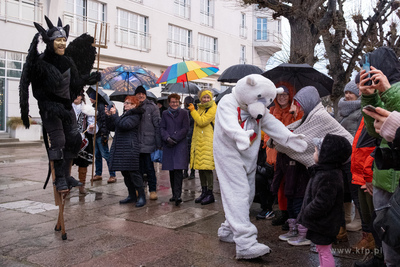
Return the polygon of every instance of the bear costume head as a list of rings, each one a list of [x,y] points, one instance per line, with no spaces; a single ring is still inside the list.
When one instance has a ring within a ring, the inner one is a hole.
[[[236,85],[232,90],[232,93],[238,102],[241,109],[248,112],[251,116],[256,119],[260,119],[264,116],[268,106],[273,102],[277,94],[283,92],[282,88],[277,89],[272,81],[259,74],[251,74],[239,80]]]

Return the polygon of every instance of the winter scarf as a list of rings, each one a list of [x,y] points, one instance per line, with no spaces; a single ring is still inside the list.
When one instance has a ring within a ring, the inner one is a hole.
[[[361,100],[359,99],[352,101],[346,101],[344,97],[343,97],[339,100],[338,107],[339,115],[342,117],[346,117],[350,115],[353,111],[362,109],[361,108]]]
[[[277,144],[276,149],[280,152],[287,154],[291,158],[301,163],[307,167],[311,166],[315,163],[313,158],[314,150],[313,138],[320,138],[324,136],[329,133],[339,135],[345,137],[351,144],[353,141],[353,136],[344,128],[326,111],[321,103],[318,103],[309,113],[304,121],[299,120],[287,126],[291,130],[296,134],[304,134],[305,136],[304,142],[305,140],[308,145],[307,149],[303,153],[299,153],[292,150],[281,145]]]
[[[178,116],[179,114],[179,112],[181,108],[179,106],[177,109],[173,109],[170,107],[169,106],[168,111],[171,115],[172,113],[172,115],[174,118]]]

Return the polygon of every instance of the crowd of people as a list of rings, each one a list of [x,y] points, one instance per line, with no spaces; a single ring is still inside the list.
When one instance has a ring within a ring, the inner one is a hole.
[[[168,200],[178,206],[182,203],[182,185],[184,177],[194,179],[194,170],[199,172],[201,193],[193,202],[205,205],[214,203],[214,171],[217,165],[223,166],[219,151],[228,147],[219,130],[234,123],[239,132],[246,128],[244,116],[253,120],[253,129],[245,129],[250,139],[241,141],[242,149],[237,143],[228,144],[243,152],[237,153],[238,157],[248,157],[248,146],[257,133],[260,117],[271,115],[281,123],[273,126],[288,129],[286,141],[297,139],[307,144],[304,151],[285,144],[271,128],[269,133],[263,134],[261,145],[250,149],[260,157],[247,158],[255,168],[246,171],[247,182],[232,182],[221,173],[220,185],[226,220],[217,232],[222,242],[236,242],[238,258],[249,258],[261,256],[260,252],[269,253],[269,248],[258,244],[257,251],[248,248],[250,235],[254,246],[257,231],[248,219],[248,206],[253,200],[229,195],[231,191],[248,191],[262,205],[256,219],[272,219],[272,225],[280,225],[287,233],[275,237],[294,246],[311,246],[319,253],[320,267],[336,266],[331,251],[332,243],[347,241],[347,231],[362,231],[362,238],[351,248],[379,252],[362,262],[355,262],[354,266],[400,266],[400,244],[385,238],[381,230],[374,227],[374,220],[398,191],[400,176],[399,150],[400,144],[400,62],[394,51],[386,47],[381,47],[369,53],[371,71],[363,70],[343,88],[344,96],[339,100],[337,118],[326,112],[316,87],[306,86],[296,92],[291,84],[283,83],[274,85],[280,89],[268,114],[253,116],[247,107],[230,96],[222,102],[235,107],[233,121],[216,122],[216,116],[221,118],[224,107],[219,108],[213,99],[212,90],[204,89],[198,93],[199,103],[194,104],[194,97],[186,98],[182,109],[181,97],[174,93],[168,96],[168,108],[161,107],[147,99],[145,87],[137,87],[134,95],[126,95],[121,116],[115,106],[96,100],[96,93],[88,93],[92,106],[86,104],[82,86],[93,84],[100,79],[99,73],[80,75],[74,64],[64,53],[69,28],[63,28],[61,24],[56,27],[46,18],[50,30],[46,31],[39,25],[35,25],[47,45],[42,57],[30,53],[27,63],[32,63],[33,71],[43,76],[22,78],[21,116],[28,128],[27,98],[22,97],[32,81],[34,95],[38,101],[42,122],[50,140],[48,155],[54,166],[56,190],[62,193],[77,185],[81,194],[87,193],[85,187],[88,165],[94,162],[96,171],[93,181],[102,180],[102,161],[106,160],[109,173],[108,183],[116,183],[116,170],[121,172],[128,191],[127,197],[118,203],[123,204],[135,203],[136,208],[147,204],[145,187],[147,183],[150,200],[157,200],[157,179],[150,153],[163,149],[162,169],[169,171],[172,197]],[[79,182],[71,176],[71,164],[77,165]],[[52,70],[57,79],[45,76],[46,70]],[[214,130],[222,142],[215,146]],[[115,133],[109,150],[109,132]],[[280,211],[273,210],[273,205],[277,202]],[[37,45],[38,33],[31,45]],[[94,107],[98,107],[96,125]],[[360,220],[354,220],[354,209]],[[227,207],[233,201],[238,205]],[[67,81],[60,84],[52,80]],[[95,156],[91,155],[95,144]],[[241,169],[233,175],[242,174]],[[234,89],[232,95],[238,94]]]

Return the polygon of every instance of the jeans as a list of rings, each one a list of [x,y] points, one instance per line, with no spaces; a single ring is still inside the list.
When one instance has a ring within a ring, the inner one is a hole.
[[[287,198],[287,209],[289,218],[293,219],[297,219],[297,217],[300,212],[303,202],[303,198]]]
[[[156,191],[157,187],[157,180],[155,172],[154,165],[151,159],[150,153],[140,153],[140,157],[139,161],[140,167],[140,172],[143,178],[143,174],[146,173],[147,175],[147,180],[149,188],[149,192],[151,192]]]
[[[101,136],[97,136],[99,137],[96,137],[95,154],[95,175],[97,175],[101,176],[103,167],[102,162],[103,158],[106,160],[109,171],[109,175],[112,177],[116,177],[115,171],[110,171],[109,167],[109,158],[110,154],[108,144],[104,145],[103,144],[101,140]]]

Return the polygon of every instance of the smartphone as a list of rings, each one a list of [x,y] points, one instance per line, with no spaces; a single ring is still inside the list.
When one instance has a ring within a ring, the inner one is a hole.
[[[364,58],[363,63],[362,69],[363,68],[368,74],[370,71],[370,67],[369,54],[366,54],[362,57]],[[372,85],[372,81],[370,80],[363,85],[365,85],[369,86]],[[371,76],[369,73],[368,75],[369,79]]]
[[[376,108],[371,105],[368,105],[363,108],[364,109],[365,109],[369,111],[377,113],[376,112]]]

